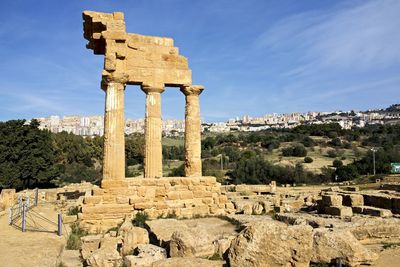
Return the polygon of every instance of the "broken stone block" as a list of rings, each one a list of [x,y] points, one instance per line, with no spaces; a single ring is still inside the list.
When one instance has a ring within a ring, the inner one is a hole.
[[[94,267],[115,267],[120,266],[122,262],[122,258],[117,250],[111,246],[105,246],[95,251],[87,258],[87,262],[89,266]]]
[[[349,217],[353,216],[352,208],[351,207],[339,206],[340,207],[334,206],[330,206],[332,207],[325,207],[324,209],[325,213],[330,215],[342,217],[340,218]]]
[[[99,249],[102,236],[103,235],[90,235],[82,237],[81,238],[82,246],[81,251],[82,257],[83,259],[87,259],[92,253],[98,249]]]
[[[167,254],[165,249],[158,247],[154,245],[149,244],[147,245],[139,245],[137,248],[137,254],[136,256],[130,255],[124,257],[124,261],[127,266],[128,267],[134,266],[147,267],[151,267],[154,262],[162,260],[167,258]]]
[[[180,229],[173,233],[171,237],[170,246],[170,257],[209,257],[213,255],[215,251],[213,241],[213,237],[209,235],[205,229],[193,229],[190,228],[186,229]]]
[[[313,239],[311,226],[288,226],[283,223],[275,221],[256,221],[248,224],[246,229],[239,234],[233,241],[228,253],[230,266],[236,267],[243,266],[309,266],[312,250]]]
[[[378,258],[378,254],[368,251],[349,231],[343,230],[335,230],[319,228],[314,230],[312,256],[311,260],[314,262],[325,263],[331,263],[333,259],[341,258],[346,266],[370,265]]]

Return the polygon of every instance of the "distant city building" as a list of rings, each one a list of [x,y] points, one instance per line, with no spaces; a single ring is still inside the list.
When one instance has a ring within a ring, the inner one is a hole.
[[[58,116],[51,116],[47,118],[36,118],[40,123],[39,129],[46,129],[54,133],[58,133],[64,131],[66,132],[84,136],[102,136],[104,133],[104,116],[64,116],[62,119]],[[163,123],[163,131],[165,135],[177,135],[184,133],[185,125],[184,120],[165,120]],[[125,126],[125,134],[140,133],[144,133],[145,124],[144,119],[126,119]]]
[[[393,105],[389,109],[383,110],[369,110],[364,112],[356,111],[315,112],[282,114],[273,113],[262,116],[252,117],[246,115],[229,119],[227,122],[206,123],[202,122],[202,131],[214,132],[221,133],[235,131],[251,132],[272,129],[293,128],[300,125],[307,124],[320,124],[337,123],[344,129],[350,129],[356,127],[362,128],[368,125],[379,124],[392,124],[400,122],[400,105]],[[55,133],[64,131],[78,135],[87,136],[100,136],[104,134],[104,120],[103,116],[65,116],[61,118],[58,116],[51,116],[47,118],[38,118],[41,129],[47,129]],[[167,136],[178,136],[183,134],[185,130],[185,124],[184,120],[167,119],[163,121],[163,133]],[[144,133],[145,122],[144,119],[131,119],[127,118],[125,125],[125,130],[126,134],[139,133]]]

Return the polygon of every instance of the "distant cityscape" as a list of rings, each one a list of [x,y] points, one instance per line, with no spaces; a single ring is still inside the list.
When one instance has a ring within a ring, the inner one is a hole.
[[[400,104],[395,104],[386,109],[361,111],[354,111],[316,112],[281,114],[274,113],[256,117],[251,117],[246,115],[241,118],[237,117],[224,122],[218,122],[212,123],[202,122],[202,131],[221,133],[225,132],[240,131],[250,132],[271,129],[275,129],[292,128],[304,124],[318,124],[337,123],[344,129],[350,129],[354,127],[362,127],[373,124],[394,124],[400,122]],[[51,116],[46,118],[36,118],[40,123],[40,128],[49,130],[55,133],[64,131],[78,135],[87,136],[100,136],[104,134],[104,116]],[[184,120],[169,119],[163,121],[163,133],[167,136],[178,136],[184,133],[185,125]],[[131,119],[127,118],[125,124],[125,134],[140,133],[144,133],[144,119]]]

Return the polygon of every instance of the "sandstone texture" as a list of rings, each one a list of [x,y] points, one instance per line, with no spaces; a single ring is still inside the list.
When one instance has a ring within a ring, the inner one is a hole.
[[[311,258],[313,241],[312,234],[312,227],[308,226],[288,226],[282,223],[274,221],[267,221],[263,222],[250,223],[240,235],[232,241],[232,245],[229,251],[229,262],[232,267],[239,266],[308,266]]]
[[[138,245],[137,250],[137,255],[133,256],[134,255],[129,255],[124,257],[124,261],[127,267],[136,266],[147,267],[151,267],[153,263],[167,258],[167,254],[165,249],[152,245],[148,244],[150,245]]]
[[[118,233],[121,236],[122,240],[122,249],[121,247],[122,254],[127,255],[130,253],[140,245],[143,244],[149,244],[149,238],[147,230],[142,228],[133,226],[132,222],[130,221],[129,217],[127,217],[124,222],[121,226]]]
[[[201,216],[225,214],[229,212],[234,212],[226,195],[221,192],[219,183],[217,183],[215,177],[170,177],[168,178],[132,178],[124,180],[125,186],[123,187],[93,190],[93,195],[85,197],[82,207],[82,213],[78,215],[80,220],[80,225],[91,232],[95,232],[99,230],[106,231],[123,222],[125,217],[133,218],[133,215],[139,212],[146,212],[151,219],[174,216],[180,218],[190,218],[194,216]]]
[[[199,258],[170,258],[165,260],[157,261],[150,266],[155,267],[189,267],[187,266],[194,267],[221,267],[225,266],[225,262],[223,261],[216,261]]]
[[[321,263],[329,263],[338,258],[341,258],[343,262],[346,266],[352,266],[369,265],[375,261],[378,257],[378,255],[366,249],[354,236],[350,231],[343,230],[315,229],[313,236],[313,244],[311,261]]]
[[[149,229],[152,243],[166,248],[171,257],[210,257],[215,254],[219,254],[223,258],[229,248],[231,241],[237,234],[233,225],[227,221],[216,218],[204,218],[200,219],[185,220],[167,219],[146,222]]]

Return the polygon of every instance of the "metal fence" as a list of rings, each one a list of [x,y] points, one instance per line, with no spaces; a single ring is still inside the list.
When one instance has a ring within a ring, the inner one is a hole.
[[[23,232],[30,231],[43,232],[47,232],[52,233],[57,232],[57,235],[62,236],[62,215],[58,214],[57,218],[48,218],[38,212],[38,206],[39,202],[38,195],[39,197],[38,190],[36,188],[33,203],[29,197],[23,200],[22,196],[19,196],[17,204],[16,204],[9,209],[9,225],[21,230]]]

